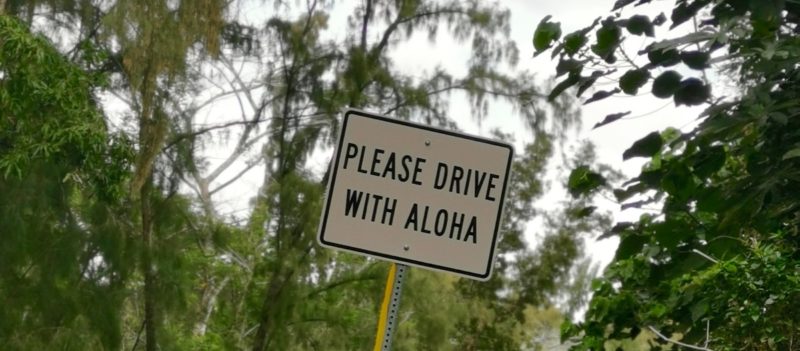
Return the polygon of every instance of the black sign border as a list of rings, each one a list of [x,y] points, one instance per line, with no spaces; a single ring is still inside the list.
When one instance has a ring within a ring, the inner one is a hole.
[[[485,281],[490,278],[495,258],[495,252],[508,183],[510,179],[511,165],[514,155],[514,149],[512,145],[505,143],[472,135],[459,133],[426,125],[406,121],[354,109],[347,109],[345,113],[335,152],[334,161],[325,194],[325,204],[317,237],[320,244],[324,246],[345,250],[368,256],[387,259],[392,261],[420,266],[436,270],[453,273],[475,279]],[[349,118],[353,114],[386,122],[429,131],[469,140],[506,148],[509,152],[504,180],[489,257],[485,273],[480,274],[453,268],[372,251],[332,242],[325,240],[325,234],[331,201],[339,164],[344,139]]]

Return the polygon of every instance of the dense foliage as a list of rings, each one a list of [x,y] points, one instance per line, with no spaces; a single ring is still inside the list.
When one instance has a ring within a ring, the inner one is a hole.
[[[511,350],[540,348],[562,314],[576,312],[583,304],[592,268],[583,251],[582,236],[610,226],[607,213],[587,210],[591,197],[567,200],[562,208],[539,210],[532,205],[548,187],[542,180],[563,136],[578,124],[578,114],[567,96],[548,103],[531,75],[514,71],[518,51],[509,36],[509,11],[478,1],[365,1],[353,7],[345,38],[327,35],[332,3],[311,0],[303,4],[221,1],[140,1],[0,0],[0,305],[0,345],[5,350],[41,350],[160,349],[347,350],[371,348],[387,263],[319,248],[315,240],[326,173],[311,170],[310,161],[315,150],[328,150],[337,134],[342,109],[351,106],[457,130],[458,126],[448,113],[448,98],[454,91],[467,97],[477,120],[485,119],[489,103],[511,104],[535,136],[514,162],[494,277],[486,284],[413,269],[407,282],[395,345],[397,350]],[[419,30],[434,38],[439,31],[472,48],[464,75],[455,74],[445,67],[413,74],[396,70],[389,50]],[[228,215],[220,197],[248,171],[263,173],[244,214]],[[542,218],[541,245],[532,249],[523,237],[528,221]],[[593,165],[593,150],[586,145],[571,162]],[[263,11],[267,20],[248,22],[243,14],[254,6]],[[234,106],[206,121],[214,106]]]
[[[607,18],[600,18],[590,26],[562,37],[559,24],[546,18],[539,24],[533,44],[539,53],[549,50],[558,58],[557,73],[566,76],[551,92],[553,98],[576,86],[578,96],[589,90],[601,76],[618,78],[618,88],[597,91],[585,101],[591,103],[616,94],[634,95],[643,93],[674,101],[674,105],[706,105],[696,128],[687,132],[671,129],[649,133],[626,150],[622,158],[644,157],[648,159],[640,174],[613,191],[623,208],[661,205],[661,211],[643,216],[635,223],[617,223],[606,236],[619,236],[620,245],[603,278],[593,283],[594,293],[584,322],[563,325],[563,338],[578,340],[573,349],[603,349],[612,340],[632,339],[647,330],[653,348],[668,348],[677,345],[702,350],[797,350],[800,335],[798,275],[800,268],[799,234],[800,206],[797,195],[800,178],[800,83],[800,5],[795,1],[677,0],[671,13],[650,17],[636,12],[648,7],[649,1],[618,0]],[[569,181],[574,196],[586,195],[606,185],[603,177],[587,168],[578,168]],[[649,44],[637,53],[624,52],[622,44],[636,36],[649,37]],[[732,96],[714,96],[722,82],[721,73],[742,88]],[[611,123],[630,112],[609,115],[599,126]]]

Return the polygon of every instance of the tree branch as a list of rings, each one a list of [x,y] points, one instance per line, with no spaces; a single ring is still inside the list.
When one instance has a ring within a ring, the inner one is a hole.
[[[224,183],[209,192],[209,195],[213,195],[217,192],[232,184],[233,182],[237,180],[246,173],[253,168],[258,165],[260,160],[263,159],[263,155],[252,161],[242,170],[233,177]]]
[[[369,18],[371,17],[372,7],[372,0],[366,0],[366,5],[364,14],[362,22],[361,39],[361,49],[366,52],[366,47],[367,33]]]
[[[442,15],[447,14],[466,14],[467,12],[461,9],[452,9],[444,8],[446,9],[441,9],[417,13],[411,16],[403,18],[398,14],[397,18],[392,22],[384,32],[380,41],[376,46],[372,48],[370,55],[373,60],[376,59],[385,48],[387,46],[391,36],[398,28],[401,24],[420,19],[425,17]]]
[[[706,347],[704,347],[688,344],[673,340],[665,336],[652,326],[648,326],[648,328],[660,338],[665,341],[673,344],[691,349],[695,350],[704,351],[714,351]]]

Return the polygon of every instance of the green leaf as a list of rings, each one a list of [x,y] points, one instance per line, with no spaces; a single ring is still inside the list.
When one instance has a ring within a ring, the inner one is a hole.
[[[582,165],[573,170],[570,175],[568,181],[568,190],[573,197],[578,197],[589,193],[606,184],[605,178],[601,175],[590,170],[588,166]]]
[[[661,187],[669,194],[682,201],[686,201],[694,193],[696,186],[692,174],[686,165],[680,162],[671,162],[668,172],[664,176],[661,182]]]
[[[556,74],[557,72],[556,78],[564,74],[574,72],[579,73],[583,66],[584,62],[572,59],[566,59],[562,58],[559,62],[556,67]]]
[[[606,74],[602,71],[595,71],[588,77],[581,77],[576,96],[579,97],[595,83],[598,78]],[[615,89],[614,93],[618,92],[618,89]]]
[[[659,223],[653,225],[654,235],[660,246],[665,249],[670,250],[674,249],[680,242],[690,237],[694,232],[686,225],[680,221],[671,220]]]
[[[679,52],[677,49],[656,49],[652,48],[647,51],[648,58],[651,64],[664,67],[669,67],[678,64],[681,60]]]
[[[724,165],[726,156],[724,147],[720,146],[713,146],[703,151],[692,165],[693,170],[695,175],[702,179],[710,176],[715,173]]]
[[[614,261],[619,261],[627,259],[636,254],[640,252],[644,245],[648,240],[643,236],[639,235],[635,233],[630,233],[621,239],[614,258]]]
[[[634,157],[651,157],[660,151],[663,143],[660,133],[656,132],[652,132],[643,138],[633,143],[633,145],[623,153],[623,160],[627,160]]]
[[[591,47],[592,51],[593,52],[608,63],[614,63],[616,60],[614,53],[621,42],[621,31],[617,24],[612,20],[604,20],[601,28],[596,33],[596,44]]]
[[[636,0],[619,0],[615,1],[612,11],[616,11],[634,2]]]
[[[682,76],[675,71],[671,70],[664,72],[657,77],[656,77],[652,85],[652,93],[655,97],[662,98],[668,98],[673,95],[676,90],[680,87]]]
[[[685,51],[680,53],[680,58],[688,67],[693,69],[700,70],[708,68],[708,63],[710,59],[709,53],[700,51]]]
[[[709,309],[709,305],[707,300],[701,300],[693,305],[690,309],[692,321],[696,322],[701,318],[706,315]]]
[[[664,13],[662,12],[651,22],[656,26],[660,26],[666,22],[666,17]]]
[[[631,111],[625,111],[627,112],[623,112],[611,114],[607,115],[602,121],[595,124],[593,128],[594,129],[595,129],[613,122],[631,113]]]
[[[598,208],[595,206],[588,206],[580,209],[575,213],[575,217],[578,218],[584,218],[589,216],[594,213],[594,211]]]
[[[708,100],[711,95],[710,86],[703,83],[700,79],[694,78],[688,78],[681,81],[679,88],[674,93],[674,100],[676,105],[685,105],[690,106],[702,104]]]
[[[550,47],[552,43],[560,38],[561,34],[560,22],[549,22],[551,16],[547,14],[539,23],[534,34],[533,43],[535,50],[535,55],[539,54]]]
[[[782,157],[782,160],[787,160],[793,158],[800,157],[800,147],[787,151]]]
[[[548,96],[548,101],[552,101],[556,99],[561,93],[570,87],[576,84],[580,81],[580,74],[570,73],[567,78],[560,82],[556,85]]]
[[[676,27],[690,19],[695,16],[700,9],[708,4],[709,0],[697,0],[689,4],[685,1],[681,3],[673,9],[671,16],[672,24],[669,29],[672,29]]]
[[[598,241],[606,239],[618,234],[622,233],[627,230],[633,227],[634,225],[633,223],[629,222],[618,222],[617,224],[608,231],[597,238]]]
[[[564,52],[571,56],[577,53],[588,41],[585,31],[576,31],[569,34],[564,38]]]
[[[699,190],[695,195],[697,202],[697,208],[699,211],[714,212],[721,210],[726,204],[726,202],[721,191],[715,187],[711,187]]]
[[[615,90],[607,91],[600,91],[596,92],[588,99],[584,102],[584,105],[597,101],[604,99],[613,95],[619,92],[618,88],[613,89]]]
[[[649,71],[644,69],[637,69],[628,71],[619,79],[619,85],[623,92],[629,95],[633,95],[637,94],[639,88],[645,85],[650,77]]]
[[[654,37],[654,25],[650,21],[649,17],[642,15],[634,15],[628,19],[626,24],[626,28],[631,34],[636,35],[641,35],[643,34],[650,37]]]

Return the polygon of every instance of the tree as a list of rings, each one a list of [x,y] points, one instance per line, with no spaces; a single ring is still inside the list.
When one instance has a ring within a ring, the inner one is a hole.
[[[45,38],[33,34],[15,18],[0,15],[0,192],[2,199],[0,206],[0,299],[4,307],[0,313],[0,343],[10,350],[59,348],[72,349],[85,345],[97,348],[114,348],[121,339],[119,304],[123,301],[126,282],[132,271],[127,247],[132,244],[123,233],[131,228],[124,215],[123,198],[133,152],[126,136],[109,132],[92,94],[92,89],[102,83],[104,76],[88,74],[62,56]]]
[[[651,343],[655,349],[672,344],[698,349],[797,349],[798,322],[796,313],[798,297],[798,198],[794,193],[798,180],[798,76],[800,6],[793,1],[677,1],[668,19],[664,14],[651,18],[641,15],[623,15],[623,11],[636,11],[632,0],[615,1],[611,16],[561,38],[559,25],[546,18],[538,25],[533,43],[539,53],[550,49],[559,59],[557,72],[568,76],[551,91],[552,98],[576,85],[578,97],[594,85],[597,78],[615,73],[614,65],[630,67],[619,78],[619,88],[594,93],[585,103],[622,93],[632,95],[646,88],[657,98],[671,98],[676,105],[706,105],[696,129],[686,133],[671,129],[646,135],[623,154],[623,159],[642,157],[649,159],[639,175],[614,191],[623,208],[661,203],[660,213],[644,215],[635,223],[619,223],[603,237],[618,236],[621,243],[603,278],[594,283],[594,295],[583,323],[563,325],[563,338],[580,337],[579,344],[572,349],[602,349],[606,340],[633,338],[646,329],[655,335]],[[716,66],[741,84],[742,92],[732,97],[713,97],[712,88],[716,83],[708,79],[705,70]],[[655,38],[656,33],[666,39],[653,39],[637,58],[621,49],[627,34]],[[590,174],[597,182],[575,184],[576,195],[593,191],[602,184],[602,176]],[[693,24],[687,34],[672,38],[658,28],[669,21],[671,29]],[[602,124],[611,123],[625,114],[609,115]],[[673,66],[686,66],[679,73]]]
[[[504,72],[516,62],[516,48],[508,38],[510,13],[484,2],[368,1],[354,7],[347,38],[336,40],[325,37],[330,4],[314,1],[298,4],[276,2],[274,15],[261,24],[246,23],[236,15],[245,2],[198,1],[102,2],[61,0],[9,1],[3,5],[19,32],[37,31],[49,36],[53,44],[37,39],[48,55],[19,53],[7,38],[0,74],[7,100],[1,100],[3,129],[0,134],[3,198],[25,192],[22,204],[32,213],[52,213],[52,219],[36,221],[12,207],[1,208],[12,238],[0,237],[3,252],[13,253],[19,246],[55,244],[53,238],[70,238],[62,256],[30,249],[8,261],[0,296],[15,307],[3,312],[0,337],[15,349],[333,349],[360,349],[370,346],[387,264],[375,260],[321,249],[314,243],[326,172],[312,172],[307,165],[313,151],[333,145],[341,109],[350,106],[373,110],[409,120],[455,129],[457,123],[446,113],[450,92],[464,93],[480,121],[490,102],[501,101],[514,106],[536,137],[515,164],[495,274],[487,284],[465,281],[436,273],[415,270],[410,274],[396,345],[398,349],[517,349],[531,340],[524,319],[531,306],[578,305],[560,301],[561,292],[576,286],[572,266],[582,258],[581,234],[594,230],[589,224],[604,224],[603,214],[592,213],[588,197],[574,200],[548,224],[560,227],[541,231],[547,244],[533,251],[522,239],[526,222],[539,214],[532,203],[543,194],[542,177],[563,134],[577,124],[578,114],[568,96],[549,103],[531,75]],[[420,30],[433,38],[440,29],[473,48],[465,75],[457,75],[442,67],[422,74],[397,71],[389,50]],[[263,180],[246,214],[234,217],[221,212],[218,194],[253,169],[263,170]],[[223,99],[237,102],[229,120],[201,121],[208,108]],[[233,145],[222,162],[213,163],[208,150],[229,136]],[[49,315],[63,310],[37,300],[51,292],[66,296],[55,301],[69,302],[61,319]],[[111,97],[125,105],[122,117],[94,101]],[[61,96],[72,96],[68,105],[55,104],[45,123],[36,110],[60,101]],[[46,196],[32,191],[34,180],[60,191]],[[106,293],[103,300],[81,290],[85,285]],[[59,268],[69,277],[32,275]],[[16,287],[20,276],[39,285]],[[31,298],[16,304],[17,292]],[[55,256],[62,265],[43,265]],[[71,224],[65,237],[62,223]],[[69,76],[57,72],[69,66]]]

